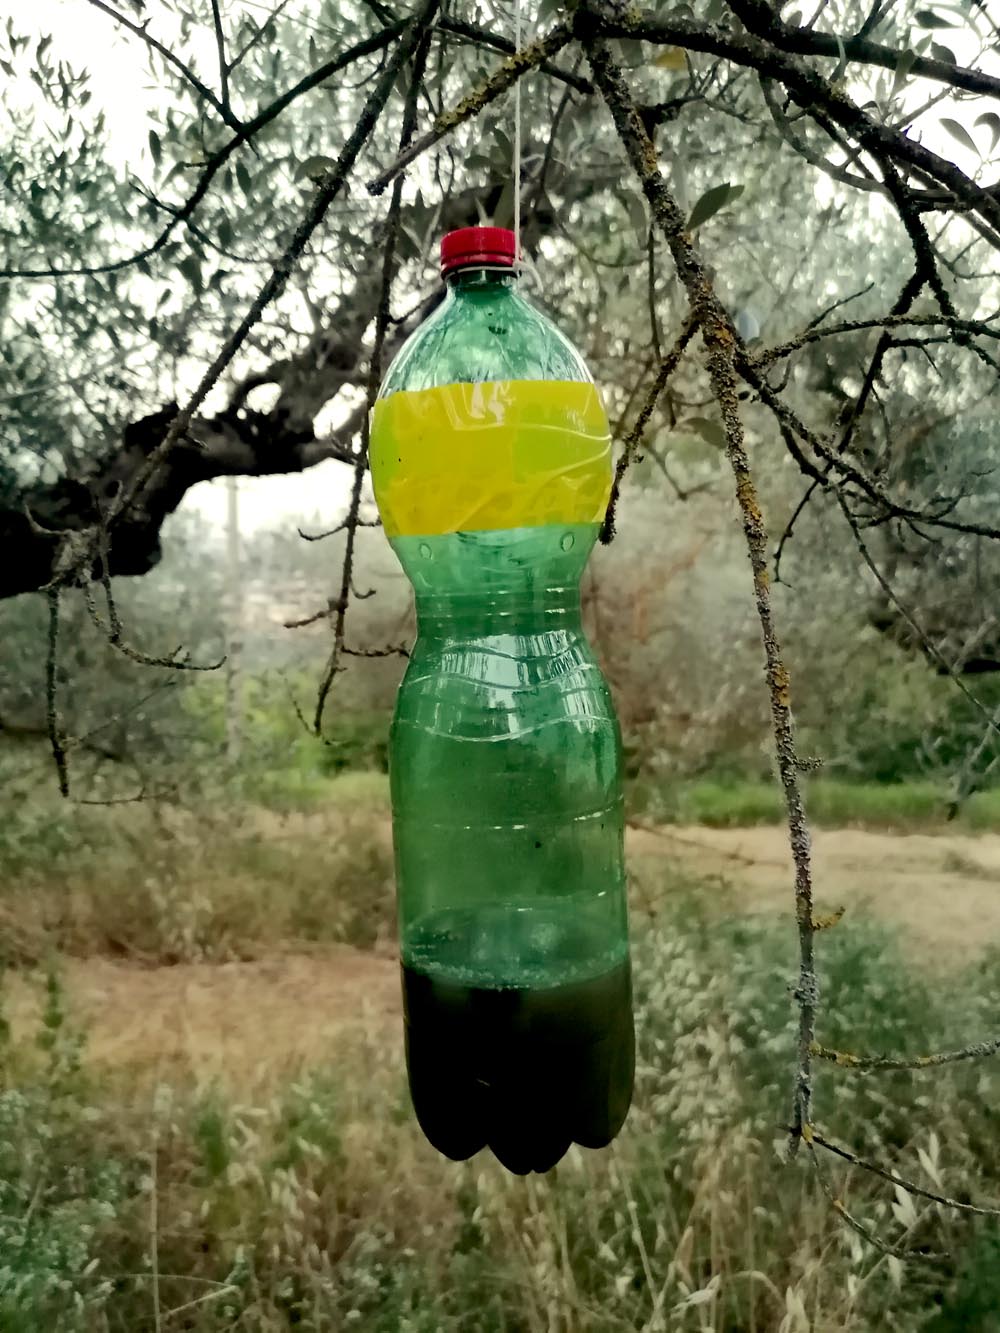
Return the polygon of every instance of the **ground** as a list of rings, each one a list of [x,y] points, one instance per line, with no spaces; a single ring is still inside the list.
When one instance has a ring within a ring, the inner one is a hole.
[[[398,1032],[399,991],[396,961],[388,948],[366,953],[343,946],[275,955],[253,961],[154,967],[102,958],[66,959],[63,971],[72,1015],[88,1033],[88,1064],[97,1069],[128,1068],[132,1074],[239,1085],[245,1074],[282,1081],[329,1052],[331,1041],[354,1027],[376,1025]],[[847,908],[844,927],[869,914],[899,927],[904,943],[927,964],[955,966],[1000,943],[1000,833],[917,835],[838,830],[814,835],[818,912]],[[630,864],[660,869],[649,880],[661,884],[671,864],[690,877],[717,885],[721,911],[792,912],[791,864],[783,828],[722,829],[647,826],[628,830]],[[32,1030],[40,1004],[38,984],[13,975],[9,980],[15,1032]],[[642,907],[641,875],[637,909]]]
[[[905,943],[946,966],[967,961],[988,947],[1000,944],[1000,834],[899,834],[843,829],[813,833],[816,910],[820,916],[845,906],[847,926],[855,913],[867,913],[900,929]],[[743,829],[679,828],[665,826],[631,830],[632,855],[668,855],[698,877],[720,876],[737,890],[736,910],[773,912],[792,908],[792,866],[785,828],[764,826]]]

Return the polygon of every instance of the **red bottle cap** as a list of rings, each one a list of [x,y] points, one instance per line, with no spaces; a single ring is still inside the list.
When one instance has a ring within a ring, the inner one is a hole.
[[[514,232],[505,228],[482,226],[473,226],[452,231],[442,237],[440,251],[442,276],[457,268],[473,265],[487,265],[495,267],[513,267],[516,259],[516,244]]]

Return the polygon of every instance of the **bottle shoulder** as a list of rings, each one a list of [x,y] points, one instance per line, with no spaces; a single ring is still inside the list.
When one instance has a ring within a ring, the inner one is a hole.
[[[589,383],[594,382],[580,353],[548,317],[515,289],[500,286],[477,291],[450,291],[439,307],[407,340],[387,372],[379,396],[383,398],[400,390],[422,390],[452,383],[509,380],[550,380]]]

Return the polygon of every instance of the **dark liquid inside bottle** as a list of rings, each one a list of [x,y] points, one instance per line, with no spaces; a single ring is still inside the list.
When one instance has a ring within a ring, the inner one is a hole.
[[[407,1063],[412,1100],[421,1128],[434,1147],[453,1160],[464,1160],[488,1145],[505,1168],[517,1174],[548,1171],[559,1161],[572,1141],[589,1148],[605,1147],[622,1127],[630,1104],[635,1066],[630,967],[627,959],[610,970],[588,979],[535,988],[469,985],[404,964],[403,981]]]

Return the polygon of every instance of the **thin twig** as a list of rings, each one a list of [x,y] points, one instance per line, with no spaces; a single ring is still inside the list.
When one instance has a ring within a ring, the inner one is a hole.
[[[219,0],[211,0],[212,11],[218,58],[220,85],[220,98],[221,104],[227,114],[232,115],[229,98],[229,68],[226,57],[225,38],[222,22]]]
[[[656,271],[655,239],[656,235],[655,227],[650,222],[647,239],[647,301],[650,324],[650,334],[653,350],[658,361],[662,360],[661,334],[658,315],[656,307],[656,293],[655,289]]]
[[[350,596],[362,487],[368,460],[370,422],[378,392],[381,375],[383,349],[390,321],[391,288],[395,269],[402,196],[403,176],[401,171],[395,178],[387,215],[381,279],[381,292],[376,317],[373,347],[369,365],[366,399],[367,410],[362,418],[362,433],[356,459],[348,512],[345,522],[346,536],[339,595],[331,604],[334,610],[334,640],[319,686],[313,724],[314,733],[321,736],[324,709],[344,652],[345,622]],[[428,43],[423,34],[432,20],[439,0],[425,0],[418,27],[421,38],[417,48],[404,110],[400,139],[400,159],[404,156],[416,125],[417,104],[428,52]]]
[[[148,32],[148,18],[144,24],[137,24],[102,0],[86,0],[89,4],[108,15],[123,27],[129,30],[177,70],[195,91],[216,110],[224,122],[233,129],[240,130],[240,123],[225,103],[216,96],[176,54]]]
[[[229,64],[229,73],[231,74],[270,31],[277,19],[290,2],[290,0],[280,0],[280,2],[253,35],[233,58]]]
[[[814,1129],[812,1133],[812,1142],[844,1160],[901,1188],[910,1194],[924,1198],[954,1210],[982,1216],[1000,1217],[1000,1208],[975,1205],[933,1192],[868,1159],[863,1158],[849,1150],[827,1140]]]
[[[920,1260],[927,1262],[939,1261],[948,1258],[947,1253],[933,1252],[920,1248],[898,1245],[883,1240],[872,1228],[852,1214],[842,1199],[834,1190],[816,1154],[811,1127],[807,1127],[808,1132],[803,1135],[806,1139],[811,1160],[818,1180],[833,1209],[847,1225],[875,1249],[884,1254],[906,1261]]]
[[[793,1099],[791,1151],[796,1151],[800,1133],[810,1123],[812,1091],[811,1055],[818,1005],[818,985],[815,971],[813,905],[810,839],[801,790],[790,699],[790,680],[774,627],[769,591],[767,534],[746,449],[739,407],[736,350],[740,340],[686,231],[686,217],[671,194],[659,168],[658,157],[616,62],[583,18],[580,33],[596,83],[610,111],[620,139],[668,245],[703,338],[711,383],[726,432],[726,452],[733,473],[750,565],[764,649],[776,758],[784,793],[791,851],[795,868],[795,896],[800,952],[799,974],[795,995],[799,1010],[798,1061]]]
[[[608,503],[600,534],[600,542],[608,545],[614,538],[617,506],[625,473],[634,460],[640,446],[645,429],[660,398],[698,327],[698,321],[695,315],[689,314],[673,346],[661,362],[634,423],[623,444],[622,451],[617,461]]]
[[[827,1047],[814,1041],[812,1051],[816,1057],[833,1063],[842,1068],[864,1071],[889,1071],[920,1070],[963,1061],[982,1059],[1000,1053],[1000,1036],[954,1050],[913,1057],[896,1057],[880,1055],[860,1055]]]
[[[954,779],[954,794],[948,806],[948,817],[950,821],[956,817],[963,803],[987,777],[1000,760],[1000,751],[981,772],[978,771],[980,761],[991,745],[996,746],[996,736],[1000,734],[1000,707],[998,707],[989,720],[976,746],[969,751]]]
[[[318,533],[307,533],[301,528],[297,528],[298,535],[304,540],[310,542],[320,541],[337,534],[347,528],[349,520],[349,516],[332,528]],[[356,526],[361,527],[376,528],[381,526],[380,520],[367,520],[357,519]]]
[[[485,83],[462,99],[458,104],[438,117],[431,129],[400,152],[393,163],[368,183],[368,190],[373,195],[378,195],[414,160],[462,124],[480,114],[484,108],[503,94],[523,76],[567,45],[573,33],[567,22],[554,25],[549,33],[511,55]]]
[[[60,589],[51,586],[47,592],[49,613],[48,632],[48,647],[46,661],[46,690],[48,735],[58,777],[60,794],[65,798],[70,796],[69,779],[64,736],[58,703],[59,638],[60,630]]]

